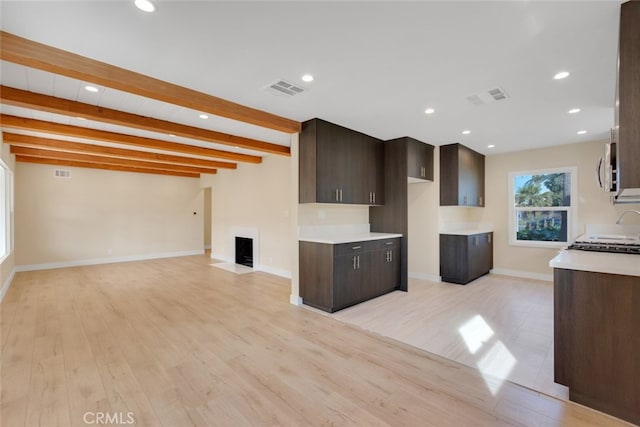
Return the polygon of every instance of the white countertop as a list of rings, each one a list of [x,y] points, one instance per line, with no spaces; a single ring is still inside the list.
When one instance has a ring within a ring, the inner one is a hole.
[[[630,254],[609,253],[574,250],[562,250],[549,262],[549,266],[555,268],[567,269],[621,275],[640,276],[640,255]]]
[[[299,237],[299,241],[329,244],[337,244],[384,239],[402,237],[402,234],[368,232],[366,233],[349,234],[339,235],[319,236]]]

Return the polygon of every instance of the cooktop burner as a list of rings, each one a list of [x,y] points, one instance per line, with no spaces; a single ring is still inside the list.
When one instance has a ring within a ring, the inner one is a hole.
[[[640,244],[636,243],[632,243],[590,242],[584,242],[576,241],[567,248],[586,251],[605,252],[615,253],[636,254],[640,255]]]

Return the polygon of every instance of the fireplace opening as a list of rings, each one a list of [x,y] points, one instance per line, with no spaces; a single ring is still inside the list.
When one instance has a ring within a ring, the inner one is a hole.
[[[253,239],[249,238],[239,237],[235,237],[235,263],[253,268]]]

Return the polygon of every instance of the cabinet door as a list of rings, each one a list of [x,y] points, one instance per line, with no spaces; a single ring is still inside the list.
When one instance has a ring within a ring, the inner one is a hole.
[[[458,204],[464,206],[477,206],[478,194],[477,171],[477,161],[473,152],[465,147],[459,145],[459,150],[458,159],[459,163],[458,168],[459,179],[458,196]]]
[[[475,206],[484,207],[485,203],[485,156],[479,153],[475,153],[475,165],[474,172],[475,186],[476,188],[475,193],[477,197],[475,201]]]
[[[472,280],[477,278],[489,272],[492,262],[492,237],[491,233],[485,233],[468,236],[469,258],[469,279]]]
[[[420,179],[425,179],[424,174],[424,167],[421,148],[418,142],[409,140],[407,143],[407,176]]]
[[[362,285],[361,270],[358,269],[357,259],[359,255],[354,254],[350,255],[339,256],[334,259],[334,299],[333,308],[342,308],[354,303],[362,292]]]
[[[374,252],[374,277],[372,278],[375,283],[375,295],[377,296],[387,292],[398,287],[400,282],[400,246],[396,245],[395,247],[387,248]]]
[[[340,203],[340,191],[342,188],[342,183],[347,179],[346,172],[348,169],[349,158],[343,154],[348,147],[348,142],[345,137],[345,130],[338,126],[322,121],[318,121],[317,126],[317,145],[316,149],[317,153],[317,202],[330,203]]]
[[[384,205],[384,173],[384,143],[374,138],[366,137],[367,143],[366,147],[368,160],[366,166],[367,170],[366,172],[368,177],[366,193],[367,199],[372,201],[368,204],[375,205]]]
[[[454,283],[463,284],[468,282],[470,269],[469,262],[470,255],[469,246],[469,240],[468,236],[458,235],[440,234],[440,273],[443,281]]]
[[[416,178],[420,179],[433,181],[433,146],[411,139],[407,139],[407,173],[408,177]]]

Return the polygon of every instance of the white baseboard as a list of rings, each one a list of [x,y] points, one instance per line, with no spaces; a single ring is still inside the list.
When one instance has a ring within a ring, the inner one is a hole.
[[[119,257],[93,259],[79,260],[39,264],[16,266],[15,271],[20,272],[43,270],[72,267],[104,264],[124,262],[140,261],[147,260],[186,256],[200,255],[204,254],[204,250],[200,249],[198,250],[182,251],[162,253],[138,255]]]
[[[422,273],[414,272],[408,272],[408,277],[411,278],[430,281],[433,282],[441,282],[441,276],[430,275]]]
[[[523,278],[539,280],[553,282],[553,274],[546,274],[536,273],[518,270],[502,269],[493,269],[490,273],[496,274],[516,277]]]
[[[254,266],[255,270],[260,271],[278,276],[286,278],[291,279],[291,272],[286,270],[276,268],[268,266],[260,265],[256,267],[255,268]]]
[[[303,300],[301,297],[291,294],[290,297],[290,304],[297,306],[301,306],[303,304]]]
[[[11,285],[16,272],[16,268],[14,267],[11,272],[5,283],[2,284],[2,288],[0,288],[0,302],[2,301],[9,288]]]

